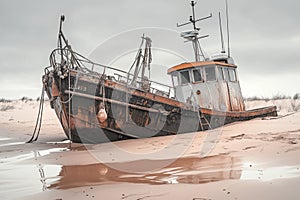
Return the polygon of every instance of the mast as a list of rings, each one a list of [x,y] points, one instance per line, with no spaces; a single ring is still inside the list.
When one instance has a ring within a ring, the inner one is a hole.
[[[220,32],[221,42],[222,48],[221,53],[226,53],[225,48],[223,35],[222,24],[221,18],[221,14],[219,11],[219,24]]]
[[[230,53],[231,55],[230,48],[230,40],[229,25],[229,16],[228,5],[228,1],[227,0],[225,1],[226,5],[226,13],[227,27],[227,35],[228,49],[228,58],[230,58]]]
[[[150,76],[150,65],[152,61],[151,46],[152,41],[149,37],[145,37],[143,34],[142,39],[142,41],[137,54],[134,62],[128,72],[128,81],[130,81],[130,85],[131,85],[135,87],[138,85],[139,85],[138,82],[142,85],[140,86],[147,90],[149,86],[148,87]],[[132,80],[129,80],[130,71],[134,68],[134,72],[133,75]],[[147,69],[148,69],[149,75],[149,77],[148,78],[145,74]],[[142,47],[144,43],[145,40],[144,55],[143,52]]]
[[[192,11],[192,16],[190,16],[189,20],[190,21],[182,24],[178,24],[177,22],[177,27],[186,26],[184,25],[192,24],[194,30],[190,31],[186,31],[181,33],[181,37],[182,37],[192,42],[196,62],[201,61],[201,58],[202,56],[204,61],[206,59],[200,45],[199,39],[205,38],[209,36],[210,35],[200,36],[199,35],[198,37],[200,28],[197,28],[196,23],[197,22],[213,17],[211,13],[209,16],[198,19],[196,19],[195,12],[195,5],[198,3],[194,1],[191,1]]]
[[[146,41],[145,45],[144,54],[142,65],[142,71],[141,76],[142,82],[144,82],[146,78],[145,73],[147,67],[148,70],[150,72],[150,64],[152,60],[151,51],[151,46],[152,40],[148,37],[144,37],[142,38]],[[149,76],[151,75],[150,74],[149,72]],[[148,78],[151,79],[149,78],[151,77]]]
[[[65,16],[63,15],[61,15],[60,22],[59,30],[58,39],[58,49],[62,50],[61,51],[61,63],[64,59],[63,58],[63,50],[62,39],[65,39],[63,35],[62,28],[63,23],[65,19]]]

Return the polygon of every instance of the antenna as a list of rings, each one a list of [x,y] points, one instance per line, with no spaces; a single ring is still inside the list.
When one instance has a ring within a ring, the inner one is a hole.
[[[228,2],[229,1],[225,0],[226,6],[226,12],[227,26],[227,35],[228,49],[228,59],[230,56],[230,40],[229,25],[229,21],[228,6]]]
[[[192,16],[189,17],[189,22],[184,23],[182,24],[178,24],[177,22],[177,27],[186,26],[184,25],[192,24],[194,29],[193,31],[189,31],[183,32],[181,33],[181,37],[185,38],[188,41],[192,41],[195,55],[195,59],[197,62],[201,60],[200,57],[202,56],[205,60],[205,57],[202,50],[200,45],[199,40],[200,39],[207,37],[208,37],[208,35],[199,37],[198,35],[199,33],[200,28],[197,28],[196,26],[196,22],[204,20],[212,17],[212,12],[209,16],[198,19],[196,19],[194,6],[198,3],[194,1],[191,1],[192,11]]]
[[[221,14],[219,11],[219,22],[220,32],[221,42],[222,48],[221,53],[226,53],[224,45],[224,41],[222,27]]]

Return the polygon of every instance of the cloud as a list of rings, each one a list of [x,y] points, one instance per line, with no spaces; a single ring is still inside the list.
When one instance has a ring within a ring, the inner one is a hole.
[[[79,0],[67,1],[45,1],[29,0],[25,1],[7,0],[1,0],[0,5],[0,70],[4,76],[0,80],[0,85],[7,84],[16,89],[15,95],[7,94],[2,90],[0,96],[7,96],[18,99],[17,87],[20,82],[27,84],[30,80],[33,88],[41,85],[41,73],[44,67],[49,65],[48,56],[56,45],[59,17],[62,13],[66,15],[66,21],[64,25],[64,30],[74,49],[87,56],[110,37],[119,33],[141,27],[160,27],[170,29],[178,32],[192,27],[176,28],[176,23],[182,23],[188,20],[191,10],[188,0],[177,1],[145,0],[101,1],[92,0],[87,2]],[[281,81],[286,81],[290,74],[299,74],[299,70],[297,56],[299,51],[300,25],[298,20],[300,16],[299,12],[300,2],[293,0],[282,1],[278,0],[266,0],[240,1],[228,0],[230,5],[230,30],[232,54],[240,66],[240,74],[254,75],[258,73],[281,77]],[[201,34],[210,34],[210,38],[201,41],[203,47],[209,51],[220,51],[220,43],[217,14],[220,10],[224,18],[224,0],[210,1],[206,0],[198,2],[196,9],[197,17],[203,17],[213,13],[214,17],[207,21],[200,22]],[[191,53],[190,44],[184,43],[181,38],[171,37],[178,43],[182,43],[180,48],[185,56]],[[153,45],[161,43],[164,39],[158,35],[154,35]],[[248,79],[246,84],[260,85]],[[281,93],[290,93],[295,91],[287,89]],[[222,24],[225,31],[225,17]],[[135,43],[139,43],[140,39],[136,38]],[[157,59],[154,63],[161,63]],[[16,82],[16,78],[23,81]],[[170,41],[170,46],[175,47]],[[35,96],[39,95],[38,89]],[[269,81],[274,81],[274,78]]]

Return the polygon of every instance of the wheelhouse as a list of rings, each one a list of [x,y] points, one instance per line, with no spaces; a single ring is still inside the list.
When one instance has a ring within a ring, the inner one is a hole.
[[[206,62],[201,62],[183,63],[173,67],[168,70],[168,74],[172,75],[172,80],[175,91],[175,96],[179,101],[196,105],[204,108],[213,109],[224,111],[244,111],[245,107],[237,74],[237,65],[220,62],[208,61]]]

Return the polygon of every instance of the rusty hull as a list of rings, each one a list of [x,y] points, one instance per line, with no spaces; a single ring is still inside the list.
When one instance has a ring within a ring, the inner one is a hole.
[[[128,139],[143,138],[191,132],[207,130],[211,128],[215,128],[234,121],[240,121],[262,116],[274,116],[276,113],[276,107],[272,107],[241,112],[225,112],[202,108],[197,110],[191,105],[180,102],[173,99],[140,90],[127,87],[123,84],[107,79],[101,83],[98,78],[81,72],[71,71],[70,88],[68,78],[60,79],[59,77],[49,78],[46,84],[46,92],[52,100],[51,91],[53,87],[53,82],[57,84],[59,91],[59,97],[55,98],[52,102],[54,108],[65,132],[66,136],[75,142],[92,143],[100,143]],[[99,110],[99,104],[104,102],[108,118],[104,123],[100,123],[97,118],[97,114]],[[209,122],[211,126],[202,126],[203,121],[198,117],[204,115]],[[104,92],[100,91],[101,86],[105,88]]]

